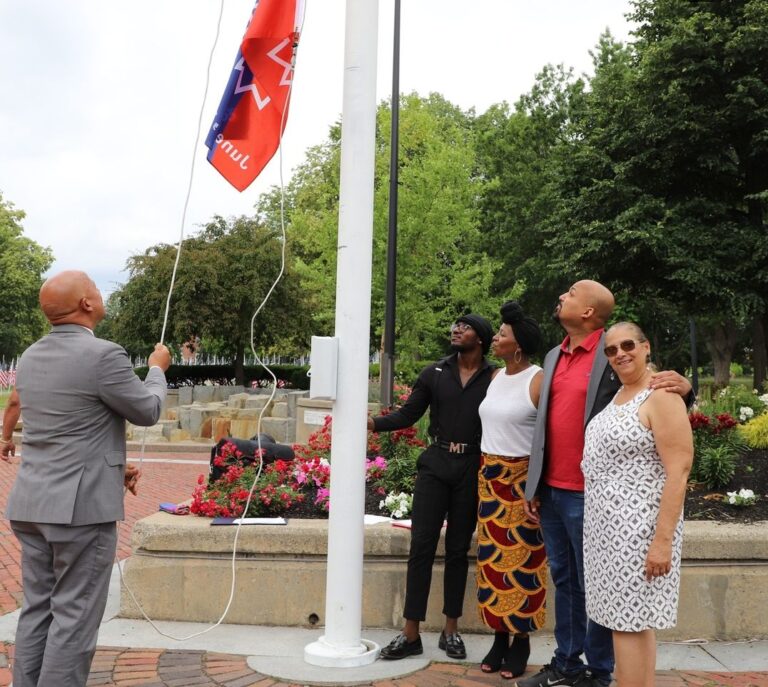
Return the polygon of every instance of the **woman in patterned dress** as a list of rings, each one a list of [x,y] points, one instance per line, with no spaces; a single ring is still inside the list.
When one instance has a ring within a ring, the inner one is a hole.
[[[477,582],[479,611],[483,622],[494,631],[494,643],[481,663],[481,671],[488,673],[500,670],[503,678],[510,679],[524,673],[530,653],[529,633],[540,628],[545,620],[546,562],[543,541],[539,526],[527,519],[524,510],[524,491],[542,376],[542,370],[528,359],[540,348],[541,338],[538,324],[524,313],[517,303],[509,301],[501,307],[502,323],[492,342],[493,353],[504,361],[505,367],[496,371],[479,410],[482,423],[481,460],[479,479]]]
[[[582,467],[585,478],[584,555],[587,612],[590,619],[612,629],[618,687],[653,687],[656,653],[655,630],[675,626],[679,593],[684,495],[693,457],[692,432],[684,403],[680,395],[647,388],[653,371],[649,368],[650,346],[640,327],[624,321],[607,330],[604,353],[623,385],[609,405],[588,424]]]

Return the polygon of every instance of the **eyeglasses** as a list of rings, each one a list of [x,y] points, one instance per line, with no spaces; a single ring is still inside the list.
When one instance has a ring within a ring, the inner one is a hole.
[[[623,352],[630,352],[636,348],[637,342],[633,340],[630,339],[622,341],[617,345],[609,345],[604,348],[604,353],[606,357],[610,358],[616,356],[620,347]]]
[[[451,325],[450,332],[459,332],[463,333],[473,328],[471,325],[465,322],[458,322]]]

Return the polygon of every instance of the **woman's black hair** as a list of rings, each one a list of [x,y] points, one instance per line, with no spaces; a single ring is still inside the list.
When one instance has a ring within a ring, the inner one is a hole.
[[[502,322],[510,326],[521,350],[526,356],[530,356],[534,354],[540,349],[542,342],[542,336],[538,323],[532,318],[526,315],[520,305],[514,301],[507,301],[501,306],[500,311]]]

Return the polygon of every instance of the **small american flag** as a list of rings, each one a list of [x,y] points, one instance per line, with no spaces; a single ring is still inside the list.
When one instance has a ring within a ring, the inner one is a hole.
[[[0,370],[0,388],[10,388],[15,386],[16,380],[16,372],[14,363],[11,363],[10,367],[7,369]]]

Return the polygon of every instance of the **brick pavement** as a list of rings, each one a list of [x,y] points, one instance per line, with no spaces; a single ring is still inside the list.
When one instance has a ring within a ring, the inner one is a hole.
[[[129,649],[102,647],[97,650],[87,687],[130,687],[134,686],[157,687],[289,687],[287,683],[260,674],[250,669],[244,656],[197,651]],[[485,687],[511,684],[496,675],[484,675],[477,665],[454,663],[432,663],[426,668],[401,678],[363,684],[367,687]],[[707,673],[695,671],[659,671],[655,681],[657,687],[768,687],[768,673]],[[9,665],[13,657],[13,646],[0,643],[0,687],[7,687],[10,681]],[[294,682],[290,687],[299,687]]]
[[[137,520],[157,511],[159,503],[166,501],[179,502],[190,498],[199,474],[207,471],[206,466],[179,462],[183,460],[206,461],[208,457],[203,453],[149,453],[144,457],[169,461],[161,463],[149,462],[143,463],[138,496],[127,494],[125,498],[126,519],[119,526],[118,556],[121,560],[130,555],[130,538],[133,525]],[[6,519],[0,517],[0,615],[15,610],[21,603],[20,547]],[[12,464],[0,463],[0,514],[4,512],[8,494],[18,471],[18,456]],[[129,452],[129,458],[137,458],[139,453]]]

